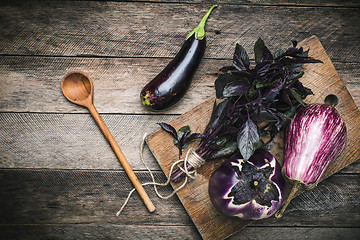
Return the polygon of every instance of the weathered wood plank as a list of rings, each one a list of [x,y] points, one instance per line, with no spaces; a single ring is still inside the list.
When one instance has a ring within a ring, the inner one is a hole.
[[[30,113],[0,113],[0,168],[36,168],[69,169],[122,169],[122,168],[111,148],[102,134],[94,121],[89,114],[52,114]],[[139,147],[145,133],[150,133],[158,129],[157,122],[169,122],[174,119],[177,115],[143,115],[103,114],[102,117],[133,168],[137,170],[146,170],[139,156]],[[156,170],[160,170],[158,163],[150,152],[146,146],[144,149],[144,159],[150,168]],[[360,173],[360,162],[351,165],[342,171],[344,173]]]
[[[185,3],[183,2],[190,3],[204,3],[211,4],[209,3],[218,4],[233,4],[256,5],[281,5],[290,6],[288,5],[297,6],[311,6],[332,7],[360,7],[359,1],[353,0],[341,1],[333,0],[270,0],[272,1],[266,0],[220,0],[216,1],[212,0],[211,1],[205,0],[167,0],[163,2]],[[157,0],[136,0],[139,2],[145,1],[148,2],[162,2]]]
[[[258,5],[281,5],[290,6],[288,5],[297,6],[310,6],[333,7],[360,7],[359,1],[355,0],[347,0],[345,1],[331,0],[276,0],[268,1],[270,0],[216,0],[218,1],[210,0],[164,0],[166,1],[158,0],[136,0],[136,2],[146,2],[163,3],[161,2],[168,3],[184,3],[191,4],[189,3],[200,4],[204,3],[209,4],[225,4]],[[128,0],[116,0],[116,2],[128,2]],[[112,0],[100,0],[103,1],[114,1]],[[89,0],[84,0],[87,1]]]
[[[298,239],[321,240],[339,240],[337,239],[352,240],[357,239],[360,234],[360,228],[339,228],[335,227],[329,228],[316,228],[310,227],[306,228],[292,227],[277,228],[271,227],[262,228],[264,227],[247,227],[231,237],[227,240],[246,239],[282,239],[293,240]]]
[[[23,112],[76,112],[87,113],[86,109],[71,103],[65,99],[61,91],[60,84],[62,79],[67,72],[74,70],[81,70],[87,73],[93,81],[94,87],[94,104],[100,113],[153,113],[143,107],[140,100],[140,93],[143,86],[159,73],[169,60],[167,59],[138,59],[134,58],[128,59],[96,58],[61,58],[27,57],[0,57],[0,111]],[[165,112],[168,114],[179,114],[199,104],[207,98],[215,93],[213,86],[215,75],[211,73],[218,70],[224,62],[219,62],[215,60],[204,60],[200,66],[199,71],[195,74],[193,82],[185,97],[174,107]]]
[[[0,11],[0,54],[21,55],[72,56],[88,55],[122,57],[172,57],[180,48],[186,34],[195,27],[207,9],[203,4],[175,4],[132,2],[86,2],[80,1],[42,2],[34,1],[17,4],[2,4]],[[208,48],[205,57],[222,59],[231,57],[235,43],[240,42],[247,49],[252,49],[254,43],[258,37],[262,37],[268,45],[274,48],[287,46],[290,40],[301,40],[316,34],[324,45],[331,59],[335,61],[353,62],[359,59],[359,43],[360,26],[358,22],[360,8],[344,8],[291,6],[281,5],[252,5],[222,4],[212,14],[207,23]]]
[[[50,168],[73,169],[122,169],[120,164],[113,151],[93,119],[89,114],[50,114],[16,113],[0,113],[0,167],[5,168]],[[158,129],[157,122],[168,122],[176,116],[169,115],[103,115],[102,117],[132,167],[137,170],[146,169],[139,157],[141,143],[145,133],[150,133]],[[144,148],[144,159],[151,169],[160,169],[156,161],[148,149]]]
[[[29,112],[87,113],[86,109],[68,102],[62,94],[60,87],[61,80],[67,72],[74,70],[81,70],[86,72],[94,82],[94,103],[100,113],[136,113],[155,114],[141,105],[139,94],[144,85],[159,73],[170,59],[141,59],[131,58],[127,59],[107,58],[92,58],[50,57],[7,57],[1,56],[0,61],[0,112]],[[231,65],[231,59],[223,60],[204,59],[195,75],[189,90],[182,100],[172,108],[162,112],[168,114],[181,114],[200,104],[211,96],[215,94],[215,90],[213,86],[216,77],[213,73],[223,66]],[[358,107],[360,106],[360,76],[359,71],[360,63],[343,63],[334,63],[338,73],[346,85]]]
[[[123,171],[101,171],[67,170],[0,169],[0,212],[1,216],[0,225],[57,224],[100,224],[107,223],[123,225],[140,225],[193,226],[192,221],[176,197],[166,200],[158,199],[150,187],[146,187],[148,194],[158,209],[153,213],[148,213],[140,198],[135,193],[119,218],[115,214],[124,201],[131,187],[130,182]],[[280,219],[271,218],[252,223],[252,226],[296,227],[341,227],[358,228],[360,223],[359,215],[360,195],[360,174],[336,174],[320,183],[316,189],[304,193],[292,201],[284,217]],[[140,181],[145,182],[150,180],[148,173],[136,171]],[[156,171],[155,175],[156,181],[164,181],[165,177],[162,172]],[[169,193],[171,188],[160,189],[164,193]]]
[[[111,224],[102,223],[100,224],[46,224],[24,225],[0,225],[0,232],[3,239],[20,239],[24,240],[33,239],[35,235],[37,240],[54,239],[61,239],[65,240],[72,239],[80,240],[91,239],[117,239],[121,240],[138,239],[154,240],[163,239],[176,239],[180,240],[187,239],[196,239],[201,240],[201,239],[194,226],[175,226],[135,225]],[[352,229],[349,231],[355,233],[357,229]]]
[[[125,200],[129,192],[132,188],[131,183],[124,171],[111,171],[61,170],[35,170],[15,169],[13,170],[1,170],[0,175],[2,188],[0,200],[1,224],[42,224],[55,223],[59,224],[94,223],[103,223],[151,225],[157,222],[161,222],[170,225],[176,225],[180,223],[190,225],[191,221],[184,211],[182,206],[175,197],[168,201],[163,201],[155,196],[154,192],[148,187],[146,187],[147,191],[157,208],[153,214],[149,213],[136,193],[133,196],[120,217],[115,215]],[[141,172],[135,172],[141,182],[151,181],[149,174]],[[153,173],[158,181],[164,181],[164,175],[159,172]],[[170,188],[165,189],[163,192],[170,192]],[[178,218],[172,219],[173,217],[179,215]],[[167,217],[167,222],[163,220]]]
[[[21,240],[33,239],[35,235],[37,240],[48,239],[58,239],[60,235],[62,240],[75,239],[79,240],[88,239],[121,239],[125,240],[132,239],[150,239],[148,240],[169,239],[180,240],[187,239],[200,240],[201,237],[193,226],[160,226],[138,225],[102,224],[74,224],[70,225],[62,224],[44,224],[40,225],[36,224],[34,225],[0,225],[0,233],[4,239],[23,239]],[[228,240],[245,239],[280,239],[295,240],[299,239],[318,240],[355,240],[360,234],[360,228],[337,228],[333,227],[329,228],[303,227],[255,227],[249,226],[238,233],[228,238]]]

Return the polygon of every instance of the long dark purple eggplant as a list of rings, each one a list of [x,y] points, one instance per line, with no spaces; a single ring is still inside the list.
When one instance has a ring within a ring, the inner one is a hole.
[[[145,106],[152,110],[162,110],[174,105],[176,103],[184,96],[190,85],[194,74],[198,67],[203,57],[206,48],[205,23],[211,12],[217,5],[213,5],[202,19],[197,27],[187,35],[186,39],[180,50],[172,61],[151,81],[143,88],[140,95],[141,101]]]

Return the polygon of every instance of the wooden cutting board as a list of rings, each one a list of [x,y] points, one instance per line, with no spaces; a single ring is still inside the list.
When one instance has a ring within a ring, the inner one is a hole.
[[[347,125],[348,141],[346,147],[339,158],[330,166],[325,174],[323,179],[333,174],[348,165],[360,158],[360,131],[359,127],[360,123],[360,113],[351,96],[347,90],[326,53],[325,50],[315,35],[299,43],[299,46],[303,46],[305,50],[310,49],[309,55],[314,58],[323,61],[323,64],[304,64],[304,71],[305,73],[301,80],[303,84],[314,92],[314,96],[309,96],[306,100],[307,103],[323,103],[326,96],[330,94],[335,94],[339,99],[339,103],[336,107]],[[205,239],[225,239],[251,222],[232,217],[228,217],[221,214],[212,206],[208,194],[208,180],[211,174],[224,160],[217,160],[208,162],[198,170],[196,179],[191,181],[182,189],[177,194],[181,202],[196,226],[201,235]],[[165,174],[168,175],[172,164],[178,159],[178,150],[173,144],[173,139],[169,134],[160,129],[147,136],[147,143],[149,147]],[[177,130],[181,127],[187,125],[191,127],[192,132],[202,132],[209,120],[211,114],[213,103],[215,98],[213,97],[170,122],[171,125]],[[282,165],[283,160],[283,139],[279,137],[275,146],[271,151]],[[179,184],[172,184],[175,189]],[[197,142],[191,145],[196,148]],[[286,218],[286,211],[283,217]]]

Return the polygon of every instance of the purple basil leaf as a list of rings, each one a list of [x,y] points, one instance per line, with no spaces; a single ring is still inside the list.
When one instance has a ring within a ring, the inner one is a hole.
[[[296,80],[300,79],[304,74],[304,72],[302,71],[292,71],[290,72],[289,73],[289,78],[288,76],[289,81],[294,82]]]
[[[209,121],[205,128],[204,133],[205,137],[207,134],[208,133],[213,129],[212,126],[214,119],[213,119],[215,116],[214,117],[217,106],[218,107],[216,103],[216,99],[213,104],[212,113]]]
[[[210,157],[210,159],[221,158],[228,156],[234,153],[237,149],[237,142],[235,141],[231,141],[233,142],[227,142],[226,145],[213,153],[212,154]]]
[[[226,97],[239,96],[243,94],[247,93],[251,86],[246,80],[239,80],[230,82],[228,84],[227,83],[223,90],[223,96]]]
[[[206,128],[205,132],[209,133],[208,132],[216,128],[222,121],[225,117],[227,113],[229,102],[228,98],[227,100],[226,98],[225,100],[216,105],[216,102],[215,102],[210,120]]]
[[[158,123],[163,130],[171,134],[174,138],[175,139],[177,140],[178,138],[176,130],[170,125],[166,123]]]
[[[239,132],[237,128],[234,126],[229,126],[225,127],[221,133],[221,137],[222,136],[228,135],[233,137],[237,137],[238,132]]]
[[[299,49],[295,47],[291,47],[289,48],[288,48],[284,54],[286,56],[291,56],[293,57],[303,53],[303,50],[301,49]]]
[[[308,95],[314,95],[314,94],[310,88],[304,87],[304,93],[302,93],[306,96],[304,98]]]
[[[282,89],[280,92],[280,99],[288,105],[290,105],[291,107],[292,103],[289,95],[289,91],[286,89]]]
[[[293,106],[289,108],[284,114],[287,118],[292,119],[296,113],[297,108],[295,107],[297,106]]]
[[[279,120],[276,125],[277,129],[283,129],[287,127],[290,124],[291,120],[294,116],[296,112],[296,106],[291,106],[287,111],[282,114],[280,122]]]
[[[259,38],[256,42],[254,46],[255,60],[255,61],[257,64],[261,62],[263,60],[263,56],[265,45],[262,39]]]
[[[296,80],[292,86],[293,89],[297,89],[295,90],[300,94],[303,99],[308,95],[312,95],[314,94],[311,90],[311,89],[304,87],[302,83],[298,80]]]
[[[290,88],[290,92],[293,97],[302,105],[305,106],[305,104],[302,99],[301,97],[302,96],[298,94],[294,89]]]
[[[263,61],[273,61],[274,57],[273,59],[273,56],[270,51],[267,47],[265,47],[263,55]]]
[[[191,131],[189,126],[188,125],[181,127],[177,132],[177,139],[174,139],[174,145],[178,147],[179,151],[179,156],[183,155],[182,154],[182,149],[187,147],[188,143],[186,146],[186,139],[189,134],[190,136],[190,133]]]
[[[190,136],[190,132],[186,132],[180,140],[180,143],[182,147],[182,149],[187,148],[190,143],[190,140],[187,138]]]
[[[204,138],[205,137],[204,134],[198,133],[194,133],[190,135],[187,139],[187,141],[189,141],[200,138]]]
[[[224,73],[226,74],[222,74],[215,80],[215,84],[216,96],[218,99],[222,99],[226,96],[223,96],[223,92],[226,85],[231,82],[235,80],[236,78],[230,74],[228,73]]]
[[[283,123],[288,120],[290,120],[289,117],[273,108],[266,108],[268,109],[264,109],[262,114],[264,114],[259,118],[264,117],[268,118],[263,120],[265,120],[266,121],[271,123],[268,125],[276,127],[276,133],[283,127]]]
[[[305,63],[322,63],[322,61],[310,58],[297,57],[295,58],[291,58],[293,59],[286,58],[286,62],[287,61],[289,66],[287,67],[291,70],[300,71],[300,70]]]
[[[238,71],[238,70],[231,72],[232,75],[238,77],[243,77],[247,78],[251,77],[252,73],[251,72],[252,70],[251,69],[248,71]]]
[[[180,141],[180,144],[183,144],[184,143],[187,136],[190,135],[191,131],[190,127],[188,125],[181,127],[177,132],[177,138],[179,143]]]
[[[199,133],[195,133],[191,134],[191,131],[188,131],[184,133],[180,140],[179,145],[181,148],[182,149],[187,148],[192,140],[196,139],[197,138],[204,138],[204,135]],[[181,156],[181,151],[180,154]]]
[[[286,80],[288,76],[288,73],[285,69],[283,72],[283,76],[279,80],[276,86],[268,91],[265,95],[264,93],[263,99],[269,101],[274,101],[275,97],[277,96],[284,85]]]
[[[283,56],[284,52],[285,54],[284,50],[280,49],[278,50],[274,53],[274,57],[276,61],[277,60],[282,56]]]
[[[263,76],[268,72],[271,66],[272,65],[268,62],[261,62],[255,66],[255,71],[258,75],[258,76],[262,77]]]
[[[251,116],[254,121],[254,122],[258,122],[258,123],[262,122],[266,122],[277,121],[278,119],[276,115],[271,111],[268,111],[268,109],[264,107],[260,107],[260,111],[255,114],[255,113]]]
[[[180,140],[180,141],[184,146],[185,143],[185,141],[186,143],[188,138],[191,134],[191,132],[190,131],[186,131],[186,133],[185,131]]]
[[[233,58],[233,65],[240,71],[248,71],[250,63],[248,55],[246,51],[241,45],[237,44],[236,45],[235,52]]]
[[[243,124],[238,135],[237,139],[238,149],[239,149],[241,154],[245,160],[248,160],[252,155],[255,151],[257,146],[260,139],[259,130],[256,124],[249,118]]]
[[[309,51],[311,49],[307,49],[309,50],[304,51],[302,55],[304,57],[308,57]]]
[[[256,42],[254,48],[255,57],[255,61],[257,64],[263,61],[272,60],[273,60],[273,57],[271,53],[267,47],[265,45],[262,39],[260,37]]]
[[[190,135],[191,132],[186,132],[180,140],[183,149],[188,147],[192,140],[193,140],[197,138],[204,138],[204,135],[199,133],[194,133]]]

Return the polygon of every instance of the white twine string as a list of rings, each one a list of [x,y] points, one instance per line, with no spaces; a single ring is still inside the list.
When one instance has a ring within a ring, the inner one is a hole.
[[[143,156],[144,145],[145,145],[147,134],[145,133],[142,141],[140,147],[140,157],[142,162],[146,168],[152,178],[152,182],[143,183],[142,186],[150,185],[154,185],[154,190],[158,197],[162,199],[168,199],[185,186],[188,180],[188,178],[195,179],[196,175],[196,169],[202,166],[206,161],[198,155],[192,147],[188,150],[184,159],[181,159],[173,163],[170,169],[169,174],[165,183],[157,183],[153,174],[151,170],[146,163]],[[157,186],[167,186],[170,182],[172,172],[173,174],[173,169],[181,163],[184,167],[178,167],[185,173],[185,177],[183,183],[178,187],[173,190],[170,194],[163,196],[158,191]],[[127,204],[131,196],[136,189],[134,187],[129,193],[121,208],[116,214],[116,216],[119,216]],[[190,171],[186,168],[187,164],[190,164],[194,169]]]
[[[205,160],[198,155],[195,151],[194,149],[190,148],[187,152],[185,157],[184,160],[180,160],[178,161],[183,163],[183,167],[179,167],[185,174],[186,176],[192,178],[190,179],[195,179],[196,175],[196,169],[204,165],[205,161]],[[187,164],[191,165],[193,168],[193,170],[189,171],[186,166],[187,166]]]

